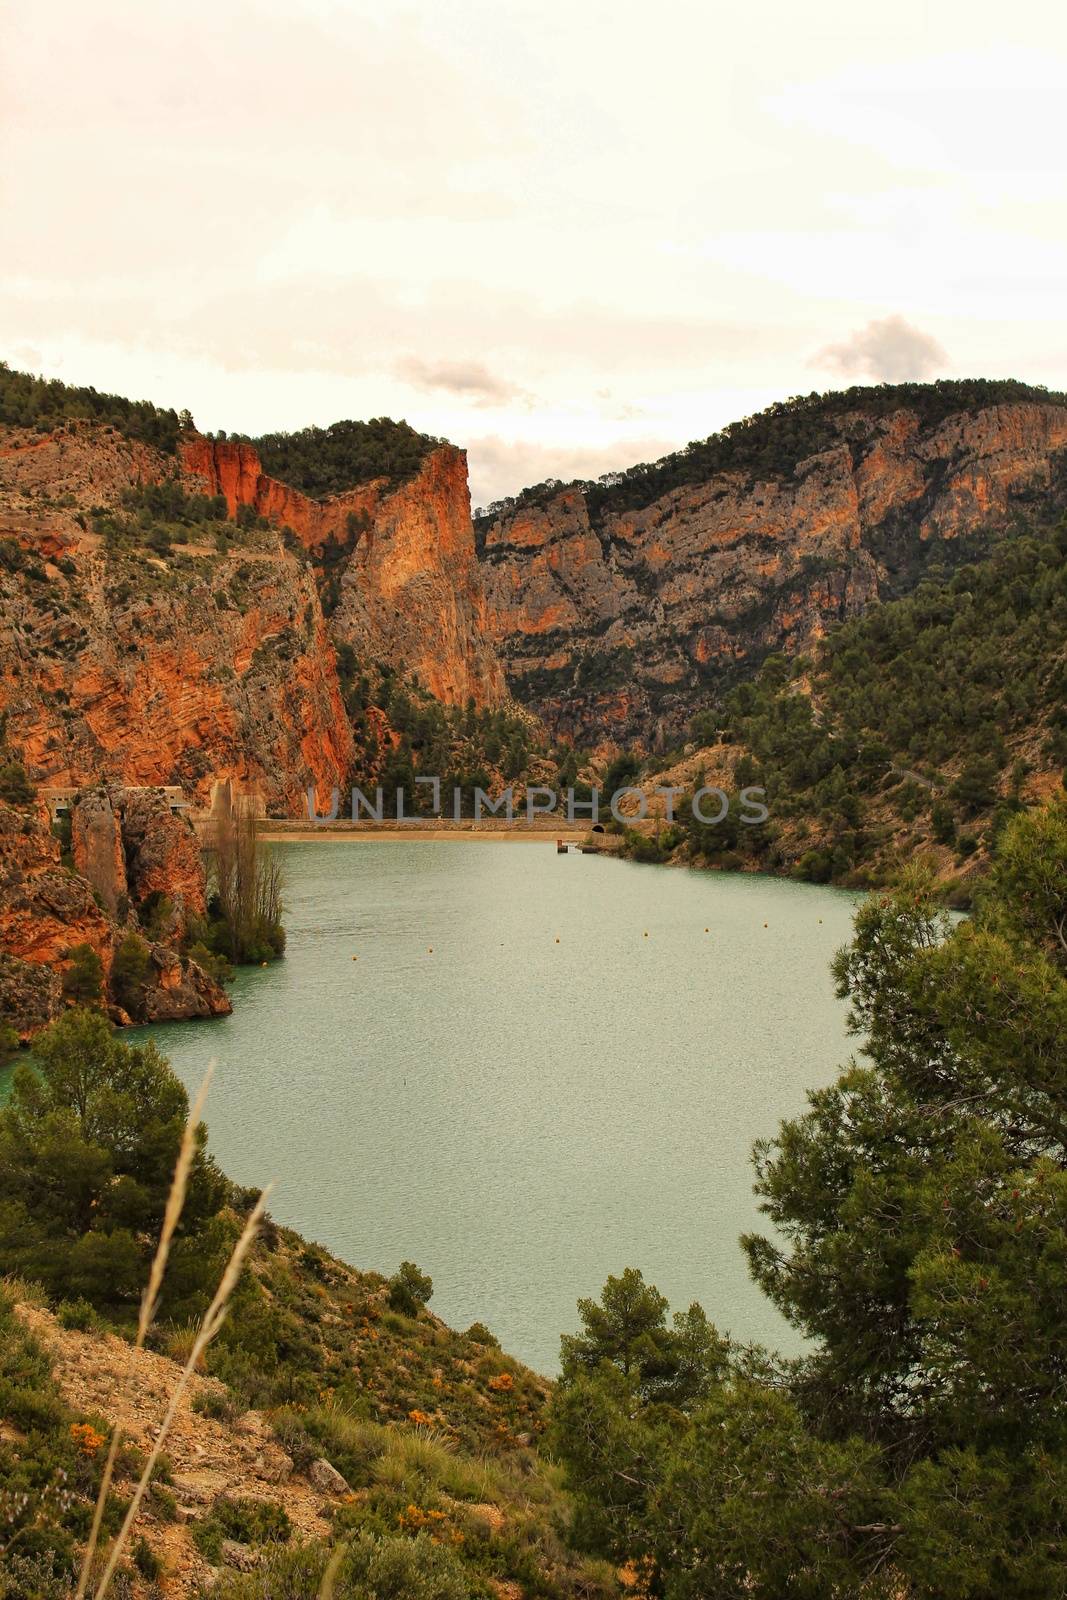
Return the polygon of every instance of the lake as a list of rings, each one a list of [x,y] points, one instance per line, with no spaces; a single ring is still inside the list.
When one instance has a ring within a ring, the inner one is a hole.
[[[277,1180],[271,1213],[355,1265],[388,1273],[408,1258],[433,1275],[435,1311],[455,1327],[485,1321],[509,1351],[546,1373],[556,1370],[560,1332],[575,1329],[577,1297],[598,1294],[608,1274],[636,1265],[681,1309],[697,1298],[719,1326],[737,1336],[796,1349],[796,1337],[750,1282],[737,1238],[760,1221],[752,1193],[751,1144],[804,1106],[806,1089],[828,1083],[851,1049],[829,971],[831,955],[849,936],[856,895],[753,876],[690,872],[555,852],[554,843],[326,840],[275,846],[285,870],[288,946],[285,962],[239,973],[231,1018],[137,1030],[156,1039],[187,1086],[195,1087],[209,1058],[219,1062],[207,1110],[212,1150],[228,1174],[245,1185]]]

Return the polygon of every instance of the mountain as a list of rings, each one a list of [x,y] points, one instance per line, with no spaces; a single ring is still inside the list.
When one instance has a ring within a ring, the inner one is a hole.
[[[715,729],[714,742],[647,765],[643,787],[672,786],[683,792],[707,783],[732,793],[749,784],[762,787],[771,816],[763,825],[745,827],[734,813],[710,827],[695,818],[689,801],[676,804],[677,826],[658,825],[653,838],[631,831],[625,846],[648,860],[674,856],[697,864],[753,868],[860,888],[889,883],[918,855],[930,862],[961,904],[966,903],[1005,824],[1015,812],[1062,794],[1067,761],[1067,521],[1034,513],[986,554],[947,576],[923,578],[913,594],[875,606],[831,632],[808,657],[770,656],[758,676],[725,694],[713,716],[698,717],[694,726]],[[650,795],[650,809],[662,816],[666,800]]]
[[[505,697],[502,674],[486,635],[483,593],[472,533],[464,454],[429,440],[404,479],[376,478],[320,501],[264,473],[251,443],[207,440],[188,428],[176,432],[171,452],[95,415],[56,421],[54,395],[48,419],[31,427],[0,427],[0,690],[7,736],[37,784],[76,785],[100,781],[140,785],[178,784],[202,806],[220,784],[258,792],[269,809],[293,815],[310,783],[326,794],[359,776],[371,779],[400,738],[389,721],[381,677],[399,674],[415,698],[490,714]]]
[[[591,483],[544,485],[490,508],[476,520],[490,625],[512,693],[560,734],[585,745],[610,740],[654,750],[680,743],[694,713],[716,704],[729,687],[753,675],[766,655],[807,653],[830,629],[880,602],[912,592],[924,576],[975,558],[1037,508],[1043,516],[1067,504],[1067,397],[1013,383],[977,381],[865,388],[789,401],[659,462]]]

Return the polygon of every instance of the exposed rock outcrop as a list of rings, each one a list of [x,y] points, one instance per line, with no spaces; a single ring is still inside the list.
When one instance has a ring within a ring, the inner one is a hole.
[[[62,848],[43,815],[0,804],[0,1019],[26,1039],[54,1020],[67,1002],[63,976],[73,967],[72,952],[86,945],[99,961],[102,984],[99,1001],[108,999],[115,950],[131,934],[144,941],[149,974],[136,1020],[154,1021],[228,1014],[231,1004],[219,984],[178,949],[185,925],[176,916],[165,930],[153,925],[150,935],[139,923],[134,895],[151,879],[140,874],[139,862],[146,858],[163,872],[173,862],[175,906],[192,910],[204,908],[204,878],[196,843],[188,824],[172,817],[161,796],[133,796],[127,801],[119,791],[96,790],[78,798],[70,821],[74,867],[63,864]],[[185,829],[194,853],[175,841],[175,829]],[[128,838],[124,830],[127,808],[135,819]]]
[[[184,472],[207,492],[224,495],[232,515],[243,505],[294,533],[335,585],[330,601],[330,634],[335,641],[351,644],[362,658],[399,664],[446,704],[496,705],[503,696],[503,676],[487,636],[485,602],[471,523],[465,452],[447,444],[430,451],[417,475],[395,488],[382,478],[319,502],[264,474],[253,446],[236,441],[217,441],[195,436],[182,441]]]
[[[729,471],[673,490],[637,509],[591,515],[589,494],[573,486],[495,517],[481,530],[490,626],[515,697],[541,713],[556,729],[586,743],[612,736],[619,742],[671,743],[711,692],[753,668],[768,652],[803,653],[833,625],[884,597],[912,588],[930,561],[960,559],[973,544],[1009,531],[1015,511],[1054,494],[1067,444],[1067,408],[1035,403],[1000,405],[958,413],[927,429],[907,407],[880,419],[841,417],[842,441],[799,462],[792,472],[772,479]]]

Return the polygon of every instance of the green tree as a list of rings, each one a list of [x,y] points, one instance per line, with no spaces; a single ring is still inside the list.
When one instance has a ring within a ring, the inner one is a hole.
[[[144,1278],[151,1244],[160,1225],[188,1107],[185,1091],[153,1045],[132,1047],[119,1040],[100,1011],[72,1010],[34,1041],[35,1065],[16,1068],[10,1100],[0,1113],[0,1269],[39,1278],[51,1292],[107,1305],[131,1304]],[[184,1236],[198,1235],[226,1199],[227,1184],[204,1153],[206,1133],[200,1128],[182,1227]]]
[[[35,797],[35,791],[21,762],[14,759],[0,762],[0,799],[13,806],[24,806],[32,803]]]
[[[91,945],[83,942],[70,948],[67,953],[70,964],[64,972],[62,982],[64,994],[78,1005],[92,1004],[100,1000],[103,988],[103,968],[99,957]]]
[[[119,944],[114,955],[110,977],[111,989],[116,1000],[131,1016],[138,1016],[142,1010],[145,990],[150,976],[150,966],[148,946],[142,938],[135,934],[127,934]]]
[[[1060,1398],[1067,1364],[1067,1071],[1062,1046],[1067,1034],[1067,804],[1006,822],[991,877],[972,919],[953,928],[932,906],[929,880],[915,872],[859,910],[853,943],[835,962],[836,978],[867,1060],[848,1064],[834,1085],[811,1094],[809,1110],[756,1149],[757,1192],[776,1233],[744,1240],[754,1278],[810,1344],[798,1360],[774,1361],[740,1350],[708,1378],[687,1412],[666,1413],[616,1360],[570,1378],[566,1364],[555,1416],[559,1446],[578,1496],[580,1534],[604,1553],[648,1562],[651,1592],[675,1600],[704,1596],[907,1595],[917,1600],[1035,1600],[1067,1589],[1067,1417]]]
[[[420,1270],[415,1263],[406,1260],[389,1280],[388,1290],[389,1304],[396,1310],[410,1316],[417,1316],[419,1309],[428,1303],[432,1296],[433,1288],[432,1277]]]

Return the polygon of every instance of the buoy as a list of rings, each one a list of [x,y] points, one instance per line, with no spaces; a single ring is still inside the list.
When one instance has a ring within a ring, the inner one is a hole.
[[[428,953],[433,953],[433,947],[428,947]]]
[[[560,938],[557,936],[554,941],[558,944],[560,943]]]
[[[768,927],[768,923],[766,922],[765,921],[763,925],[765,929],[766,928]]]
[[[353,954],[352,959],[354,961],[358,961],[358,956]]]
[[[705,927],[704,932],[707,933],[709,932],[709,928],[707,927]]]
[[[650,937],[649,936],[648,931],[646,930],[643,936],[646,938]]]
[[[268,966],[268,962],[265,960],[260,962],[261,968],[265,968]]]

